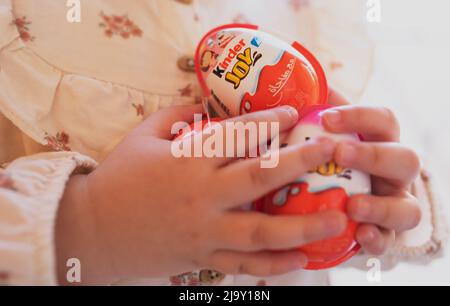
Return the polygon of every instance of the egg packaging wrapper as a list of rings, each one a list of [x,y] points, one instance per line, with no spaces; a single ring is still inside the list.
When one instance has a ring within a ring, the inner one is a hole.
[[[252,25],[226,25],[214,29],[205,35],[198,46],[195,57],[197,75],[204,94],[208,99],[211,107],[218,116],[226,118],[285,105],[290,105],[296,108],[299,112],[307,106],[326,104],[328,96],[328,87],[324,71],[315,57],[298,42],[288,43]]]

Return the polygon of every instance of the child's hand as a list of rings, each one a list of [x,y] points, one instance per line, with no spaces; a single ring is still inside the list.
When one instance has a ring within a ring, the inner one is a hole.
[[[211,268],[230,274],[273,275],[301,268],[306,264],[306,257],[296,251],[272,252],[294,248],[307,243],[339,235],[346,227],[347,217],[338,212],[328,212],[306,216],[270,216],[254,212],[242,212],[234,209],[294,180],[308,171],[331,159],[335,150],[335,143],[325,139],[303,145],[288,147],[280,151],[279,166],[273,169],[261,169],[259,158],[236,162],[232,159],[220,158],[186,158],[176,159],[171,153],[171,126],[176,121],[192,122],[194,113],[201,113],[201,106],[168,108],[154,114],[130,134],[98,168],[88,176],[75,176],[70,182],[59,212],[56,237],[61,280],[65,277],[65,263],[68,258],[76,257],[81,260],[84,281],[110,281],[115,278],[168,276],[200,268]],[[251,114],[233,120],[263,122],[279,122],[281,131],[286,131],[296,123],[298,115],[294,109],[283,108]]]
[[[324,115],[324,125],[329,131],[339,133],[346,133],[350,132],[359,133],[365,141],[360,143],[342,143],[337,146],[335,157],[336,162],[342,166],[361,170],[371,174],[372,178],[373,195],[358,195],[350,199],[348,210],[349,217],[364,224],[358,229],[357,239],[364,249],[371,253],[379,255],[385,252],[395,241],[395,234],[416,227],[420,221],[421,215],[417,199],[411,195],[409,191],[411,184],[416,178],[420,169],[420,162],[415,152],[398,144],[400,136],[399,125],[393,113],[384,108],[349,106],[344,106],[328,112]],[[344,104],[342,99],[333,92],[331,98],[333,104]]]

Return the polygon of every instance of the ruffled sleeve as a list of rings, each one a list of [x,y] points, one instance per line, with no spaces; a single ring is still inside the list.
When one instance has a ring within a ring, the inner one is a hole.
[[[112,8],[109,1],[92,1],[83,5],[88,6],[82,23],[73,25],[58,17],[67,14],[66,2],[43,0],[39,2],[27,0],[0,0],[0,112],[24,133],[36,142],[57,151],[75,151],[101,161],[123,138],[127,133],[158,109],[174,105],[194,104],[199,90],[194,84],[195,74],[185,74],[177,68],[177,57],[173,54],[169,73],[161,61],[156,55],[168,54],[166,45],[144,39],[149,31],[157,31],[152,24],[144,25],[152,20],[145,9],[146,3],[116,3]],[[129,12],[129,21],[147,30],[126,40],[120,36],[110,37],[104,34],[105,29],[99,26],[99,22],[114,15],[122,19]],[[111,11],[107,17],[101,10]],[[158,72],[165,73],[163,79]]]
[[[91,159],[76,153],[44,153],[19,159],[10,164],[6,169],[0,169],[0,284],[7,285],[53,285],[57,283],[56,274],[54,234],[55,221],[59,202],[62,197],[67,182],[73,173],[87,173],[95,167],[96,163]]]

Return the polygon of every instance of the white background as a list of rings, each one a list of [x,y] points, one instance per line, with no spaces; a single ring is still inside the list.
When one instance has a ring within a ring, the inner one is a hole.
[[[425,165],[433,175],[436,189],[445,215],[450,217],[450,93],[450,0],[381,0],[382,10],[382,23],[369,24],[370,34],[376,45],[376,53],[374,74],[361,103],[377,105],[383,104],[391,108],[397,113],[403,129],[402,142],[415,148],[421,155]],[[401,264],[389,272],[382,272],[382,285],[450,285],[450,252],[445,252],[443,256],[426,265]],[[370,285],[366,279],[367,272],[351,268],[340,268],[331,272],[331,283],[337,285]]]

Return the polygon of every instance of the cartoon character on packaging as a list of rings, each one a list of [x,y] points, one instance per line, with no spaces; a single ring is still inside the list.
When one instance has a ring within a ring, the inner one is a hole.
[[[200,60],[199,64],[202,72],[207,73],[213,66],[217,64],[217,58],[223,51],[235,36],[232,33],[224,31],[220,31],[208,38],[208,39],[202,47],[201,53]]]
[[[337,210],[345,212],[349,197],[358,194],[371,194],[371,183],[369,175],[357,170],[340,167],[333,161],[329,161],[288,185],[276,191],[271,193],[255,203],[256,209],[272,215],[304,215],[329,210]],[[317,270],[329,268],[339,265],[353,256],[359,251],[360,247],[354,238],[358,225],[355,221],[349,220],[346,230],[338,237],[316,242],[300,247],[300,251],[308,256],[309,263],[306,269]],[[302,117],[298,124],[289,135],[286,141],[287,145],[302,143],[320,136],[328,137],[337,141],[360,141],[357,134],[333,134],[326,131],[321,124],[321,114],[332,106],[316,106],[305,109],[306,115]]]

